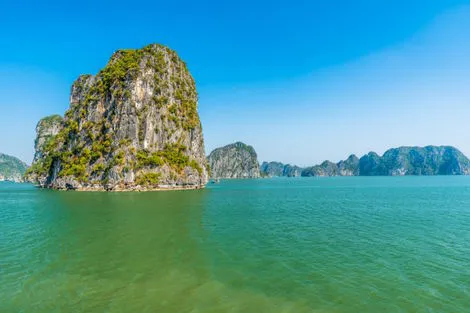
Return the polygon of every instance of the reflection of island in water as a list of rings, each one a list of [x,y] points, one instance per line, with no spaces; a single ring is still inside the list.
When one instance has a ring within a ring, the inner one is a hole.
[[[79,310],[85,312],[142,312],[146,310],[153,312],[207,312],[225,312],[231,309],[237,312],[255,311],[260,312],[274,312],[289,304],[238,288],[232,288],[214,278],[211,267],[210,252],[205,246],[205,236],[202,221],[207,198],[212,190],[202,190],[190,192],[123,193],[114,194],[104,193],[86,193],[52,192],[39,189],[34,197],[38,205],[37,234],[35,241],[39,243],[26,258],[25,266],[31,266],[31,273],[24,283],[23,291],[12,298],[12,309],[30,309],[24,304],[36,303],[34,312],[46,312],[53,308],[68,311]]]

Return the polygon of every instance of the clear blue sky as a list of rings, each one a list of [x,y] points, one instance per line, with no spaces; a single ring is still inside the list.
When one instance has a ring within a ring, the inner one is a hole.
[[[0,6],[0,151],[17,156],[28,162],[32,160],[35,123],[43,116],[55,113],[63,114],[67,107],[70,85],[79,74],[96,72],[103,67],[114,50],[121,48],[138,48],[153,42],[163,43],[176,50],[187,63],[197,82],[200,97],[199,108],[204,129],[207,154],[215,147],[240,140],[254,146],[261,160],[273,160],[308,165],[327,159],[334,161],[345,158],[351,153],[361,155],[371,150],[383,153],[387,148],[402,145],[448,144],[456,146],[470,156],[470,2],[454,0],[380,1],[178,1],[121,2],[117,1],[83,1],[48,3],[6,0]]]

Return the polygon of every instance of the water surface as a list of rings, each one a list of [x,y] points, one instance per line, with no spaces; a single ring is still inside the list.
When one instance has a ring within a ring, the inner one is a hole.
[[[470,307],[470,177],[355,177],[351,178],[327,178],[236,180],[208,186],[206,190],[138,193],[83,193],[40,190],[28,185],[0,184],[0,312],[380,312],[467,312]]]

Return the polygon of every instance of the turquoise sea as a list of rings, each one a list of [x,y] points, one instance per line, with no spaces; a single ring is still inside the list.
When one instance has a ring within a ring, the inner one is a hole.
[[[234,180],[208,186],[205,190],[137,193],[89,193],[40,190],[28,185],[0,184],[0,312],[227,312],[374,312],[470,312],[470,177],[376,177]]]

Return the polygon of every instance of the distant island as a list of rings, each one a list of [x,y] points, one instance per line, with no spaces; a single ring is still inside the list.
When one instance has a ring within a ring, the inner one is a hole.
[[[355,155],[351,155],[347,160],[336,163],[328,161],[323,162],[322,164],[306,168],[302,171],[301,175],[305,177],[312,176],[394,176],[417,175],[470,175],[470,162],[468,158],[456,148],[448,146],[427,146],[425,147],[402,147],[390,149],[381,156],[374,152],[370,152],[359,159]]]
[[[211,171],[211,177],[216,179],[221,178],[260,178],[260,173],[259,164],[257,159],[257,155],[253,147],[240,142],[236,142],[214,150],[208,155],[208,161]]]
[[[302,168],[298,166],[288,164],[284,164],[280,162],[263,162],[260,167],[260,172],[263,177],[297,177],[301,176]]]
[[[28,165],[22,161],[15,157],[8,155],[0,153],[0,181],[8,181],[15,182],[19,183],[24,181],[24,175],[28,167]]]
[[[198,98],[195,82],[186,65],[173,50],[158,44],[152,44],[140,49],[118,50],[113,54],[105,67],[95,75],[81,75],[71,86],[70,107],[63,116],[53,115],[41,119],[36,126],[35,153],[31,167],[13,157],[0,154],[0,180],[25,181],[32,182],[43,188],[70,190],[100,190],[115,191],[132,190],[193,189],[203,188],[210,179],[225,179],[272,177],[353,176],[455,175],[470,175],[470,160],[456,148],[449,146],[403,147],[390,149],[380,156],[373,151],[359,158],[353,154],[341,162],[325,161],[319,165],[304,167],[272,161],[260,163],[255,148],[240,141],[215,149],[206,157],[202,127],[198,113]]]
[[[464,154],[454,147],[448,146],[402,147],[389,149],[381,157],[373,151],[359,158],[353,154],[346,159],[336,163],[329,161],[325,161],[318,165],[303,168],[298,166],[271,161],[259,164],[256,151],[253,147],[241,142],[237,142],[213,150],[209,155],[205,167],[207,175],[206,183],[209,177],[213,179],[248,179],[272,177],[319,177],[342,176],[373,176],[466,175],[470,175],[470,161]],[[20,183],[26,181],[34,182],[47,187],[49,175],[38,176],[38,165],[50,159],[52,168],[52,158],[48,147],[63,129],[64,125],[64,120],[61,116],[55,115],[42,119],[38,124],[36,129],[35,152],[33,166],[29,170],[27,164],[16,158],[0,153],[0,181],[10,181]],[[142,186],[128,185],[133,190],[150,189],[148,183]],[[153,170],[159,167],[150,161],[144,168]],[[163,188],[188,188],[184,184],[180,187],[176,184]],[[138,163],[141,159],[141,151],[135,158]],[[58,189],[73,189],[73,186],[66,186]],[[94,187],[95,190],[101,190],[101,187]],[[193,188],[200,188],[202,184]],[[153,157],[160,155],[154,153]]]
[[[63,118],[59,116],[46,117],[38,123],[33,164],[26,174],[26,179],[46,188],[76,190],[117,190],[191,189],[204,187],[208,179],[208,174],[202,129],[197,110],[198,99],[195,82],[184,63],[173,50],[159,44],[153,44],[137,50],[117,50],[106,65],[96,76],[82,75],[72,85],[70,98],[70,107]]]
[[[336,163],[329,161],[325,161],[318,165],[302,168],[298,166],[276,162],[263,162],[260,166],[254,148],[243,143],[238,142],[215,150],[209,155],[208,159],[212,169],[212,178],[247,178],[270,177],[296,177],[355,176],[394,176],[417,175],[470,175],[470,161],[464,154],[454,147],[448,146],[403,147],[388,149],[382,157],[373,151],[359,158],[352,154],[345,160]]]

